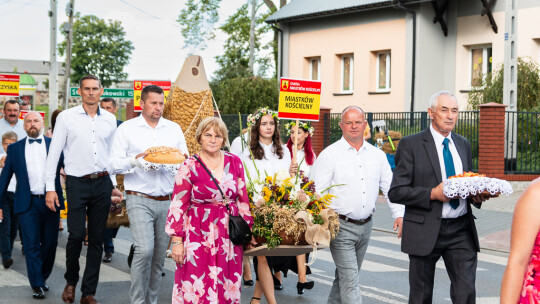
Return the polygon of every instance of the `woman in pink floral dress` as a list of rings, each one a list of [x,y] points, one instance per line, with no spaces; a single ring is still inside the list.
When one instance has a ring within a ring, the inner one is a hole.
[[[228,231],[228,212],[219,191],[209,175],[195,158],[191,157],[182,164],[176,177],[172,200],[167,219],[166,231],[172,238],[172,255],[177,264],[172,299],[172,303],[240,303],[240,291],[242,271],[243,248],[230,242]],[[229,198],[232,215],[241,215],[251,227],[254,223],[249,209],[249,203],[245,185],[244,172],[241,160],[235,155],[221,151],[227,135],[226,127],[219,118],[207,118],[198,127],[196,137],[202,148],[199,157],[216,178],[224,194]]]
[[[503,278],[501,292],[501,304],[511,304],[520,303],[527,304],[540,303],[540,204],[538,200],[540,196],[540,177],[532,182],[516,204],[512,225],[511,244],[511,248],[507,267]]]

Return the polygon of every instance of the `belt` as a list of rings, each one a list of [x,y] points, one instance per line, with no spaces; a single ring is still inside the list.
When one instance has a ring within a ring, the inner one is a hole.
[[[36,197],[41,199],[45,199],[45,195],[43,194],[38,195],[34,194],[31,194],[31,197]]]
[[[104,172],[95,173],[82,176],[80,177],[85,178],[95,179],[98,178],[105,176],[107,176],[110,174],[106,171],[102,171]]]
[[[125,190],[126,194],[130,195],[134,195],[137,196],[154,200],[159,201],[166,201],[170,200],[170,194],[162,196],[152,196],[142,193],[134,191],[129,190]]]
[[[356,220],[349,218],[346,216],[339,214],[338,213],[338,217],[343,220],[347,222],[353,223],[358,225],[362,225],[369,222],[371,220],[372,216],[370,215],[368,218],[360,220]]]

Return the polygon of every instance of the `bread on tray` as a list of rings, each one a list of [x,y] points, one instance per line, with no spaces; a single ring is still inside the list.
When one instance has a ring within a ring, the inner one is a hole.
[[[162,146],[153,147],[149,148],[144,152],[149,154],[143,158],[150,163],[168,164],[180,164],[184,162],[185,158],[184,153],[180,149],[171,147]]]

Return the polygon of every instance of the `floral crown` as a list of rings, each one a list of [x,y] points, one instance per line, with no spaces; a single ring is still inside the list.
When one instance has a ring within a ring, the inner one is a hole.
[[[299,122],[299,127],[309,132],[309,135],[312,136],[314,132],[314,128],[308,124],[304,122]],[[296,125],[296,122],[290,122],[285,125],[285,127],[287,131],[287,135],[291,135],[291,128]]]
[[[259,119],[263,116],[266,115],[270,115],[277,120],[279,124],[278,113],[279,112],[270,109],[267,107],[263,107],[253,114],[248,115],[247,120],[247,126],[250,127],[254,126]]]

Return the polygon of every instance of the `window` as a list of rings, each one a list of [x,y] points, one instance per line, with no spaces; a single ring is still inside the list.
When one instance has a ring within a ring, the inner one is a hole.
[[[318,58],[311,58],[310,61],[310,79],[313,80],[320,80],[320,57],[316,57]]]
[[[390,91],[391,61],[390,62],[391,52],[381,52],[377,53],[376,77],[376,81],[377,85],[376,90],[384,92]]]
[[[346,93],[347,92],[352,92],[353,90],[353,55],[342,55],[341,58],[341,66],[342,74],[341,72],[342,77],[341,78],[341,91]]]
[[[482,80],[484,76],[492,71],[492,46],[486,46],[484,47],[472,47],[471,50],[470,79],[471,87],[475,87],[482,86]]]

